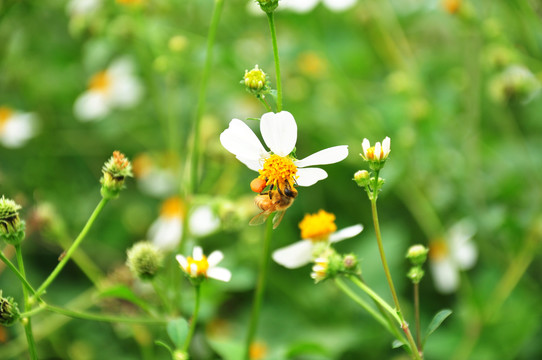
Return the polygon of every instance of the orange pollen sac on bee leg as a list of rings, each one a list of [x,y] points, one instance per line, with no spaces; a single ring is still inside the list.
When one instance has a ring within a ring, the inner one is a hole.
[[[253,179],[250,184],[251,189],[253,192],[260,193],[264,190],[267,185],[267,184],[266,180],[259,177],[258,177],[254,179]]]
[[[266,185],[273,185],[276,187],[283,187],[286,183],[293,187],[296,178],[297,168],[293,161],[290,157],[284,157],[274,154],[265,160],[263,167],[263,169],[259,170],[259,178],[265,180],[267,178]]]

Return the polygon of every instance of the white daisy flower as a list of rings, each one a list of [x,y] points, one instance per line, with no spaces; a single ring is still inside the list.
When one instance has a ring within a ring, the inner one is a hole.
[[[293,188],[294,183],[300,186],[310,186],[327,177],[327,173],[322,169],[309,166],[337,163],[348,156],[348,145],[337,146],[322,150],[301,160],[294,159],[290,154],[295,148],[297,137],[297,125],[293,116],[287,110],[277,113],[267,113],[262,116],[260,123],[260,129],[263,139],[271,151],[266,150],[252,130],[242,121],[234,118],[230,123],[228,129],[224,130],[220,136],[220,140],[223,146],[250,169],[259,172],[261,176],[267,178],[267,185],[282,186],[287,183]]]
[[[430,242],[429,263],[432,275],[437,291],[446,294],[452,293],[458,289],[460,280],[459,275],[460,270],[467,270],[471,268],[475,265],[478,255],[478,250],[472,238],[476,231],[474,226],[469,220],[462,220],[453,226],[448,232],[445,238]]]
[[[210,206],[205,204],[194,207],[191,211],[188,221],[190,232],[193,236],[199,237],[203,237],[211,234],[217,230],[220,226],[220,219]]]
[[[17,148],[22,146],[37,133],[37,121],[36,116],[32,113],[27,113],[19,112],[6,106],[0,106],[0,143],[8,148]]]
[[[171,250],[177,247],[180,241],[182,235],[184,211],[184,205],[182,201],[179,197],[172,197],[165,200],[162,205],[159,216],[151,225],[148,231],[148,237],[153,244],[164,251]]]
[[[74,105],[74,111],[76,116],[82,121],[90,121],[102,118],[108,114],[115,108],[128,108],[134,106],[142,98],[143,90],[141,83],[133,74],[133,63],[129,60],[124,58],[115,61],[109,68],[94,75],[91,79],[89,85],[89,89],[79,96]]]
[[[335,243],[357,235],[363,230],[363,226],[360,224],[344,228],[338,231],[334,221],[336,217],[332,214],[321,210],[315,214],[306,214],[304,218],[299,224],[302,240],[288,246],[279,249],[273,252],[272,257],[274,261],[287,268],[293,269],[303,266],[314,260],[317,264],[321,262],[314,258],[319,257],[323,249],[317,245],[322,244],[326,246],[331,243]]]
[[[198,246],[194,247],[192,256],[185,257],[182,255],[177,255],[176,258],[184,272],[191,277],[196,278],[200,277],[211,278],[225,282],[229,282],[231,278],[231,272],[225,268],[216,266],[223,258],[222,252],[217,250],[211,253],[208,258],[204,255],[201,247]]]
[[[381,162],[385,161],[388,157],[391,150],[391,141],[389,137],[386,137],[381,144],[380,142],[377,142],[374,147],[371,147],[369,140],[366,138],[363,140],[362,145],[363,154],[361,154],[362,158],[367,161],[376,162]]]

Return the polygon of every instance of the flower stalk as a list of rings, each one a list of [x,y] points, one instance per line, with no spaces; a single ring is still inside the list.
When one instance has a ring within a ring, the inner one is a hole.
[[[272,40],[274,61],[275,65],[276,79],[277,94],[276,98],[277,112],[282,111],[282,88],[281,77],[279,56],[275,24],[274,19],[274,12],[268,12],[267,15],[271,36]]]
[[[33,360],[37,360],[38,359],[34,337],[32,330],[31,319],[28,317],[21,317],[24,328],[28,346],[30,358]],[[22,277],[26,279],[26,277],[22,254],[21,248],[20,244],[15,245],[17,260],[19,267],[19,271]],[[26,287],[23,282],[22,286],[24,301],[24,310],[25,312],[29,310],[31,306],[28,291]]]
[[[189,331],[184,343],[182,351],[186,353],[187,353],[192,338],[194,334],[198,316],[200,305],[200,300],[201,294],[200,287],[201,289],[201,284],[197,284],[196,286],[195,284],[195,293],[196,291],[195,303],[194,312],[192,317],[190,326]]]

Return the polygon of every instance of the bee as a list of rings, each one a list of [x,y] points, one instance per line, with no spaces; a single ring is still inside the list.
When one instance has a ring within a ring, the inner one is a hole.
[[[287,183],[285,185],[276,187],[276,189],[272,186],[268,192],[258,194],[253,202],[262,210],[262,212],[253,217],[249,223],[249,225],[258,225],[263,224],[272,213],[276,213],[273,219],[273,229],[277,228],[284,216],[285,212],[293,203],[298,193],[298,191]]]

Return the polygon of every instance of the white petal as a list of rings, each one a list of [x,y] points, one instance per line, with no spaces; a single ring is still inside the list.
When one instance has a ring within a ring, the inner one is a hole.
[[[297,167],[304,167],[316,165],[323,165],[336,163],[345,159],[348,155],[348,145],[341,145],[322,150],[315,153],[305,158],[294,162]]]
[[[282,0],[280,3],[279,9],[282,8],[291,10],[298,13],[304,13],[308,12],[312,10],[317,6],[318,0]]]
[[[297,175],[300,177],[296,179],[298,186],[310,186],[314,184],[320,180],[327,178],[327,173],[323,169],[317,168],[302,168],[297,170]]]
[[[190,274],[191,275],[195,277],[198,275],[198,266],[194,263],[193,262],[190,266],[189,270]]]
[[[222,252],[217,250],[214,250],[209,256],[207,260],[210,267],[213,267],[217,265],[224,257]]]
[[[380,159],[381,151],[381,146],[380,142],[377,142],[375,145],[374,154],[376,159]]]
[[[323,0],[324,5],[329,9],[337,12],[346,10],[350,8],[355,5],[357,0]]]
[[[189,220],[189,226],[191,234],[197,237],[202,237],[210,234],[217,230],[220,225],[220,220],[212,210],[210,206],[206,205],[201,205],[192,211]]]
[[[212,267],[207,270],[207,277],[226,282],[229,282],[231,278],[231,272],[227,269],[220,267]]]
[[[138,79],[131,75],[127,75],[125,76],[111,79],[112,83],[110,93],[111,103],[115,106],[122,108],[128,108],[133,106],[138,103],[141,98],[143,94],[143,88],[141,84]]]
[[[87,91],[78,97],[74,105],[74,112],[76,116],[79,120],[84,121],[96,120],[108,114],[110,110],[110,104],[107,98],[103,93],[95,91]]]
[[[442,260],[430,262],[431,270],[436,289],[441,293],[448,294],[456,291],[459,285],[459,277],[458,270],[453,262],[448,258],[442,259]]]
[[[297,268],[307,264],[312,260],[312,255],[313,243],[309,240],[302,240],[287,246],[279,249],[273,252],[272,257],[274,261],[283,266],[290,269]]]
[[[471,268],[475,265],[478,256],[478,252],[477,248],[473,242],[469,241],[469,242],[465,243],[460,247],[452,247],[451,249],[452,255],[456,263],[461,270],[467,270]]]
[[[0,128],[0,140],[5,147],[12,148],[22,147],[36,132],[37,125],[37,121],[33,113],[19,113],[11,116]]]
[[[354,237],[355,236],[359,234],[363,230],[363,226],[360,224],[358,224],[353,226],[347,227],[333,233],[329,236],[329,240],[331,243],[338,242],[345,239]]]
[[[362,147],[364,156],[367,156],[367,150],[371,147],[370,144],[369,140],[366,138],[365,137],[362,143]]]
[[[260,159],[268,157],[268,153],[263,147],[260,141],[251,129],[242,121],[238,119],[234,119],[229,123],[229,127],[220,134],[220,141],[224,148],[233,154],[241,161],[254,170],[247,162],[254,163],[258,163]]]
[[[152,223],[150,227],[147,235],[151,242],[159,248],[166,251],[175,248],[179,244],[182,233],[182,219],[178,218],[164,218],[160,217]]]
[[[201,247],[199,246],[195,246],[193,250],[193,254],[192,258],[197,261],[202,260],[203,258],[203,251]]]
[[[386,156],[388,155],[390,151],[391,141],[389,137],[387,137],[383,140],[382,145],[382,150],[384,154],[384,156]]]
[[[266,155],[262,155],[262,157],[257,159],[250,158],[246,158],[241,156],[236,156],[237,159],[244,164],[250,169],[254,171],[257,171],[263,168],[263,165],[265,161],[269,155],[265,154]]]
[[[180,265],[184,270],[187,270],[188,266],[188,262],[186,258],[182,255],[178,254],[180,255],[176,255],[176,259]]]
[[[267,113],[263,115],[260,121],[260,130],[263,138],[268,147],[276,154],[283,157],[288,155],[291,153],[295,146],[297,138],[297,125],[293,116],[288,111],[284,111],[277,113]]]

